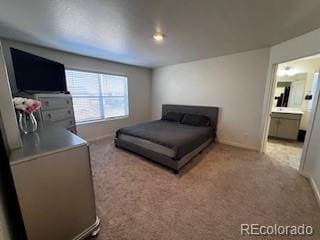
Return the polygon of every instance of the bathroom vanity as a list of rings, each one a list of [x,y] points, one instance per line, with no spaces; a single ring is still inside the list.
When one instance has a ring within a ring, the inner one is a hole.
[[[299,110],[287,108],[274,108],[270,114],[271,118],[269,132],[269,137],[274,137],[284,139],[293,140],[297,140],[298,135],[303,114],[303,112]]]

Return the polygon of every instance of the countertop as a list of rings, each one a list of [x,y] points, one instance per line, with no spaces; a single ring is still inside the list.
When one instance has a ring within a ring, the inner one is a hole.
[[[20,163],[31,160],[35,158],[43,156],[57,152],[87,144],[87,142],[76,135],[66,130],[61,128],[51,127],[45,126],[47,127],[39,127],[34,133],[24,134],[21,136],[22,144],[22,148],[15,150],[11,151],[10,156],[10,165],[14,165]]]
[[[300,115],[304,114],[300,109],[292,108],[280,107],[282,108],[278,107],[273,107],[272,109],[272,113],[276,113],[291,114],[302,114]]]

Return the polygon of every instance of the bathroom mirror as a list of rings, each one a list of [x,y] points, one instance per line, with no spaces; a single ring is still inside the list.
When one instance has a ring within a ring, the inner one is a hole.
[[[296,108],[300,108],[303,102],[305,95],[306,82],[307,78],[307,73],[300,73],[302,74],[297,74],[293,76],[287,76],[279,77],[277,80],[277,86],[275,90],[273,105],[273,107],[283,107]]]

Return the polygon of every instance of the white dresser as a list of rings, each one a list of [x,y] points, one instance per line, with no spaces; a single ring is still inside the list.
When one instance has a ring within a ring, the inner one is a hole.
[[[10,153],[10,164],[19,204],[26,232],[29,240],[77,240],[84,239],[89,236],[94,236],[98,235],[100,222],[96,214],[96,209],[91,168],[89,147],[86,141],[62,128],[48,127],[43,128],[40,126],[37,131],[29,134],[24,134],[21,136],[22,148],[15,150]]]
[[[69,94],[34,94],[32,97],[42,102],[42,106],[39,112],[39,120],[45,125],[51,125],[56,127],[60,127],[68,130],[76,134],[77,133],[76,128],[74,113],[73,107],[72,96]]]

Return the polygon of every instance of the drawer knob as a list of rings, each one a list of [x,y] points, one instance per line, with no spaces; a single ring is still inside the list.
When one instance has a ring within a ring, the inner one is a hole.
[[[52,115],[51,114],[47,114],[48,118],[51,119]]]
[[[70,121],[70,124],[73,124],[73,121]]]
[[[71,110],[68,110],[68,114],[71,114]]]
[[[71,102],[68,100],[66,100],[66,103],[69,104]]]

